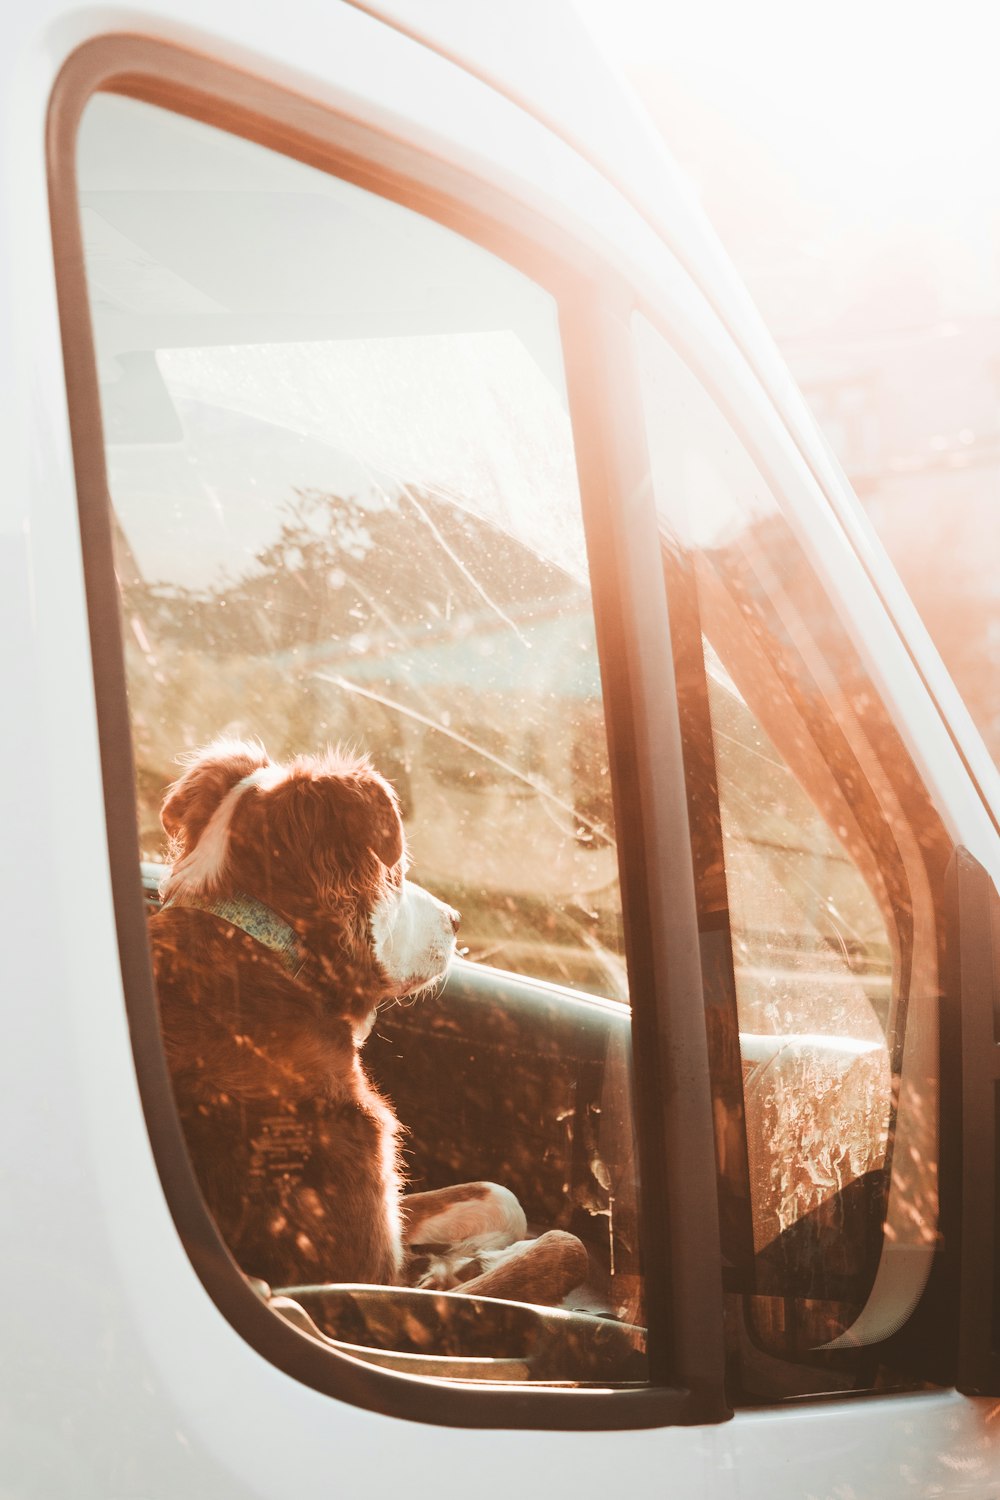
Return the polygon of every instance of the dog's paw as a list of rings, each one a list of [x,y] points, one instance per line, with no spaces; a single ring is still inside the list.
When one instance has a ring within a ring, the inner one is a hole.
[[[425,1247],[413,1254],[407,1264],[406,1277],[407,1284],[415,1288],[436,1291],[448,1291],[460,1287],[463,1283],[480,1275],[485,1268],[486,1256],[478,1254],[471,1255],[467,1252],[456,1254],[438,1246],[433,1249]]]

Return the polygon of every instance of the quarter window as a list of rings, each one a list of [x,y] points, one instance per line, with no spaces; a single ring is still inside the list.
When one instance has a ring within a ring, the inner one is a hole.
[[[939,902],[948,842],[866,668],[863,649],[841,622],[763,476],[711,399],[656,330],[639,316],[635,328],[675,645],[710,1035],[714,1058],[720,1189],[728,1265],[730,1334],[747,1396],[842,1388],[872,1380],[877,1360],[860,1356],[846,1376],[842,1349],[880,1346],[909,1318],[926,1284],[937,1239],[936,1104]],[[775,1355],[797,1362],[797,1374],[779,1373]]]

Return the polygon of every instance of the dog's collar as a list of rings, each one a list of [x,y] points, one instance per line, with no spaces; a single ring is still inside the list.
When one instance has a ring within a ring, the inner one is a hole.
[[[273,910],[257,899],[242,893],[237,893],[231,898],[223,898],[215,901],[203,900],[194,895],[173,898],[164,904],[163,910],[173,907],[187,907],[205,911],[231,924],[276,954],[293,977],[297,977],[304,965],[306,956],[301,943],[293,928]]]

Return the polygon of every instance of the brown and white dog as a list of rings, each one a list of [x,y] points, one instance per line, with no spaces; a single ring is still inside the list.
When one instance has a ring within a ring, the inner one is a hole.
[[[195,756],[168,792],[161,811],[173,861],[150,932],[165,1049],[190,1153],[204,1196],[234,1257],[246,1272],[276,1287],[324,1280],[450,1286],[462,1278],[465,1291],[554,1302],[586,1275],[586,1253],[572,1236],[553,1233],[525,1243],[525,1217],[514,1195],[496,1184],[476,1183],[403,1197],[395,1115],[365,1074],[359,1054],[380,1003],[416,994],[444,976],[454,953],[459,914],[407,879],[405,841],[395,792],[365,759],[335,754],[275,764],[257,744],[220,740]]]

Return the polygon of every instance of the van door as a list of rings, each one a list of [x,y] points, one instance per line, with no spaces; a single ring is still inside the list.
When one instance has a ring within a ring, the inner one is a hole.
[[[825,1485],[834,1449],[855,1492],[876,1495],[938,1463],[973,1443],[978,1483],[993,1461],[982,1409],[951,1392],[934,1277],[938,1246],[936,1056],[944,872],[954,840],[881,692],[876,660],[745,443],[671,347],[670,299],[637,294],[625,242],[608,246],[566,189],[547,217],[528,188],[506,192],[468,168],[464,141],[430,148],[414,98],[482,105],[473,154],[490,158],[490,126],[504,126],[575,186],[590,173],[554,136],[441,60],[352,12],[342,34],[360,39],[369,70],[337,76],[351,106],[324,104],[169,46],[118,37],[72,60],[53,111],[53,206],[118,940],[144,1120],[172,1221],[129,1208],[160,1203],[151,1158],[114,1188],[115,1283],[156,1372],[155,1441],[183,1433],[194,1492],[323,1493],[347,1469],[353,1487],[509,1494],[605,1494],[627,1472],[634,1493],[661,1494],[665,1472],[686,1495],[775,1494],[777,1453],[792,1495]],[[145,941],[143,869],[162,857],[155,812],[173,755],[225,727],[266,734],[273,750],[309,749],[315,737],[363,737],[398,784],[432,879],[468,909],[469,962],[413,1026],[393,1015],[371,1053],[399,1107],[413,1113],[416,1169],[427,1186],[494,1171],[531,1196],[533,1229],[563,1224],[586,1239],[598,1282],[564,1320],[529,1319],[538,1366],[495,1342],[422,1374],[401,1344],[314,1338],[283,1320],[227,1252],[192,1174],[163,1059]],[[379,59],[405,73],[416,146],[375,95]],[[673,288],[678,268],[635,216],[636,245]],[[116,1080],[118,1117],[144,1128],[129,1084]],[[120,1001],[80,989],[77,1011]]]

